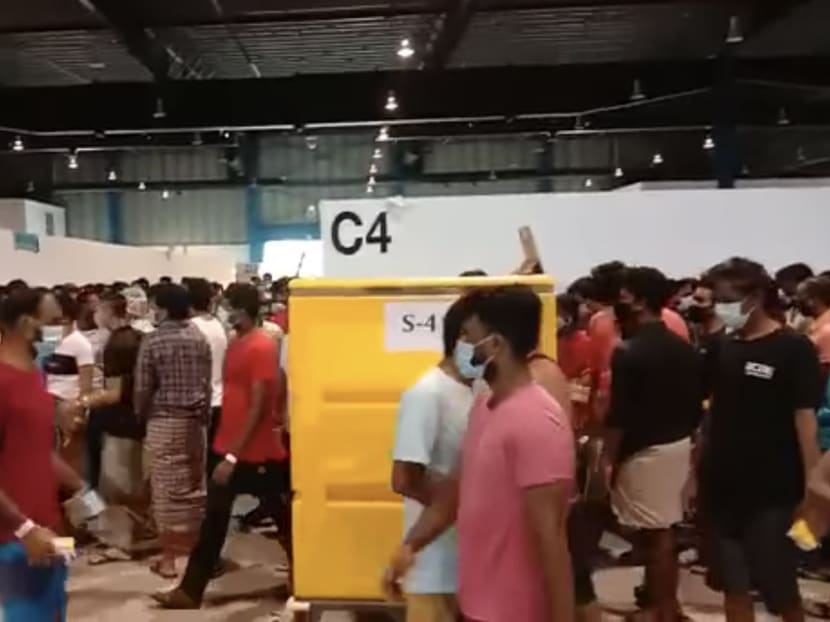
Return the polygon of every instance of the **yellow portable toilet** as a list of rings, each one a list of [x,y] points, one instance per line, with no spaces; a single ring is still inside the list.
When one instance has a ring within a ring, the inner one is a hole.
[[[382,571],[402,537],[402,500],[391,491],[391,457],[397,408],[401,393],[442,358],[442,322],[445,311],[455,299],[469,289],[520,283],[533,287],[543,301],[542,351],[552,356],[555,352],[556,326],[553,281],[545,276],[400,280],[294,280],[291,285],[291,330],[288,354],[293,502],[294,597],[306,602],[378,600],[382,597],[380,586]]]

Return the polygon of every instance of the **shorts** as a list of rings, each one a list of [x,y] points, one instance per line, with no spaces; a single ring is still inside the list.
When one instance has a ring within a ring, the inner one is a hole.
[[[456,594],[408,594],[406,598],[407,605],[406,622],[456,622],[460,616]]]
[[[65,587],[68,574],[67,565],[61,560],[57,560],[53,565],[45,567],[33,567],[28,564],[24,548],[19,542],[0,544],[0,612],[0,619],[4,622],[62,622],[66,620],[66,610],[67,600]]]
[[[793,521],[794,507],[781,508],[764,508],[739,518],[715,515],[711,517],[712,537],[710,580],[711,587],[727,594],[748,595],[754,587],[758,590],[769,612],[778,615],[801,604],[797,575],[797,549],[787,535]]]
[[[627,458],[620,466],[611,496],[612,507],[621,525],[640,530],[656,530],[669,529],[683,520],[683,489],[690,475],[691,461],[691,440],[687,438],[677,442],[648,447]]]

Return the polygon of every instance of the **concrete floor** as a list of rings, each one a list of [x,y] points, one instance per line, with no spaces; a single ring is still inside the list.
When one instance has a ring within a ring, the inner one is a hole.
[[[276,596],[275,587],[284,584],[286,574],[276,571],[284,558],[276,542],[257,534],[235,534],[230,541],[228,556],[239,567],[211,584],[204,608],[197,612],[167,612],[156,609],[147,595],[172,585],[149,572],[146,562],[117,562],[91,567],[82,556],[73,566],[69,586],[70,599],[69,622],[185,622],[189,621],[272,622],[274,612],[281,610],[283,604]],[[623,613],[633,610],[632,593],[634,587],[640,580],[641,572],[631,568],[617,568],[598,572],[595,578],[599,595],[609,621],[618,620]],[[684,572],[680,590],[686,613],[694,620],[700,622],[719,622],[724,619],[719,596],[705,588],[701,577]],[[804,597],[822,597],[830,601],[830,584],[803,582]],[[324,622],[349,622],[352,618],[349,614],[331,613],[324,617]],[[762,622],[767,614],[757,617]]]

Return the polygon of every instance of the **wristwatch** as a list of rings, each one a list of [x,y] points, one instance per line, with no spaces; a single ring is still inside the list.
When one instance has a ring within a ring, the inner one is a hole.
[[[224,456],[224,461],[229,463],[230,464],[235,466],[238,462],[238,458],[233,454],[229,453]]]

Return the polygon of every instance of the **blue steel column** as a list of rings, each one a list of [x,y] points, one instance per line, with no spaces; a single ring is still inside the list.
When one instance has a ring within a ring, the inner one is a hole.
[[[111,190],[106,193],[106,211],[107,233],[107,238],[110,243],[117,244],[124,244],[122,208],[122,195],[120,191]]]

